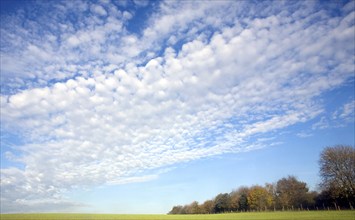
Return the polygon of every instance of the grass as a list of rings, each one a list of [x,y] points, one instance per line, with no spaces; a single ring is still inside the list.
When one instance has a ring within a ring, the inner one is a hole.
[[[355,211],[304,211],[302,212],[265,212],[243,213],[218,214],[206,215],[134,215],[112,214],[54,214],[56,213],[48,214],[0,214],[0,220],[115,220],[185,220],[355,220]]]

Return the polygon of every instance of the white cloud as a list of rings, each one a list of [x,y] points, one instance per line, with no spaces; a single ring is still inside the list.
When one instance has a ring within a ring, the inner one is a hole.
[[[301,138],[307,138],[313,136],[313,134],[309,131],[307,132],[303,131],[296,134],[296,135]]]
[[[92,11],[97,14],[101,16],[106,16],[107,14],[106,10],[100,5],[92,5],[91,8]]]
[[[355,122],[354,111],[355,113],[355,102],[352,97],[352,99],[336,109],[336,110],[329,115],[324,115],[320,118],[321,119],[312,125],[312,129],[326,129],[334,127],[343,127],[348,125],[349,124],[354,124]]]
[[[324,116],[322,116],[319,121],[315,123],[312,125],[312,129],[325,129],[330,127],[329,120]]]
[[[343,119],[345,118],[352,117],[354,121],[355,102],[354,100],[351,101],[345,104],[344,105],[342,109],[342,111],[340,115],[338,116]]]
[[[130,177],[126,178],[122,180],[115,180],[110,182],[109,180],[108,184],[118,185],[116,184],[123,184],[137,182],[144,182],[153,180],[158,178],[158,175],[148,175],[146,176]]]
[[[16,161],[25,165],[25,169],[11,168],[1,169],[2,197],[9,208],[37,204],[40,211],[42,202],[69,204],[64,195],[68,190],[104,184],[119,184],[152,180],[158,177],[160,170],[174,164],[225,153],[248,151],[266,146],[278,141],[260,137],[294,124],[305,122],[321,114],[324,110],[317,99],[321,94],[346,82],[353,76],[353,60],[343,57],[353,57],[354,40],[350,34],[338,35],[353,29],[354,25],[349,21],[354,15],[349,11],[346,16],[333,18],[325,12],[318,13],[309,5],[302,15],[279,8],[278,12],[272,13],[273,6],[267,6],[259,13],[265,13],[264,18],[254,18],[254,13],[241,15],[229,12],[240,11],[249,4],[242,2],[178,2],[168,1],[161,3],[159,11],[151,16],[141,36],[136,33],[128,33],[125,27],[128,12],[116,11],[114,17],[98,4],[89,6],[92,12],[109,18],[84,18],[78,23],[66,22],[60,23],[48,22],[60,31],[56,37],[64,40],[57,43],[51,35],[44,35],[42,39],[48,39],[48,51],[36,37],[30,44],[26,34],[22,37],[26,44],[25,51],[20,51],[10,38],[8,43],[13,50],[5,51],[5,57],[19,57],[20,68],[16,69],[10,62],[5,61],[6,86],[12,85],[11,71],[17,72],[23,83],[33,84],[20,91],[14,85],[12,94],[5,93],[1,95],[2,129],[6,132],[20,134],[28,141],[19,147]],[[354,103],[345,105],[337,117],[349,117]],[[28,81],[31,74],[44,82]],[[34,62],[24,55],[38,58],[42,62]],[[326,123],[321,120],[315,127],[320,128]],[[248,142],[255,136],[259,136],[257,142]],[[10,35],[12,30],[4,28],[5,34]],[[169,45],[162,44],[172,38]],[[46,84],[50,79],[58,82]],[[80,8],[85,11],[86,5]],[[173,45],[179,41],[181,45]]]
[[[133,0],[134,4],[135,4],[139,7],[144,7],[148,6],[149,2],[149,0]]]
[[[353,99],[349,101],[342,106],[338,108],[335,112],[334,111],[331,118],[330,116],[331,121],[339,127],[342,127],[348,124],[349,123],[355,123],[355,102]]]

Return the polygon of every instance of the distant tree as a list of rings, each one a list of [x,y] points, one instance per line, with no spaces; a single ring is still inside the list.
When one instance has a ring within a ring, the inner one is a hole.
[[[326,190],[322,190],[321,193],[318,194],[316,198],[316,205],[319,209],[323,209],[324,210],[331,206],[333,206],[333,199],[332,199],[330,191]]]
[[[239,208],[241,211],[245,211],[249,210],[249,206],[247,196],[248,198],[249,188],[244,186],[243,187],[239,187],[237,191],[239,195]]]
[[[345,200],[348,204],[349,208],[353,209],[354,205],[355,197],[355,148],[351,146],[338,145],[333,147],[328,147],[323,150],[320,156],[319,165],[320,163],[320,173],[322,180],[321,187],[326,191],[327,191],[334,202],[343,203]]]
[[[168,213],[171,214],[182,214],[181,211],[182,213],[183,206],[174,206],[170,212]]]
[[[201,212],[204,214],[210,214],[214,213],[214,201],[212,200],[208,200],[204,202],[201,206]]]
[[[230,194],[230,207],[231,211],[235,212],[239,210],[239,206],[240,194],[239,195],[238,191],[232,191]]]
[[[193,201],[195,202],[192,202],[189,206],[188,214],[201,214],[200,206],[199,205],[197,201]]]
[[[250,210],[255,210],[262,211],[270,209],[283,209],[285,208],[290,209],[315,209],[328,207],[332,202],[330,198],[330,191],[324,191],[319,194],[316,192],[309,192],[306,183],[299,181],[294,176],[288,176],[290,177],[280,179],[276,184],[265,184],[265,187],[259,186],[247,187],[243,186],[229,193],[220,193],[212,200],[208,200],[201,204],[195,201],[188,205],[180,206],[174,206],[168,214],[207,214],[229,212],[234,211],[238,211],[242,212]]]
[[[284,208],[291,209],[302,208],[304,204],[306,204],[307,203],[308,195],[307,195],[309,190],[306,183],[299,181],[293,176],[289,176],[288,178],[284,178],[280,179],[277,183],[276,188],[277,201],[279,208],[286,209]]]
[[[190,208],[189,205],[184,205],[182,208],[180,213],[178,214],[191,214],[189,212]]]
[[[306,197],[303,203],[303,208],[306,209],[316,209],[316,198],[317,200],[319,193],[315,191],[311,191],[306,194]]]
[[[217,195],[214,201],[214,209],[215,213],[221,213],[225,212],[230,211],[230,197],[228,193],[222,193],[218,195]]]
[[[274,211],[276,211],[276,199],[277,195],[276,190],[276,184],[270,183],[266,183],[265,186],[265,188],[272,197],[272,203],[271,205]]]
[[[249,189],[248,198],[247,196],[249,207],[253,210],[259,210],[257,211],[267,210],[272,204],[272,196],[264,187],[258,186],[254,186]]]

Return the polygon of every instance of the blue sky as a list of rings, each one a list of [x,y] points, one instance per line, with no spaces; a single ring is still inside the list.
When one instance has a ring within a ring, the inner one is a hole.
[[[339,144],[354,145],[355,1],[109,1],[5,1],[1,2],[1,212],[86,212],[109,213],[166,213],[175,205],[211,199],[218,193],[230,191],[240,186],[273,182],[288,175],[294,175],[316,190],[319,182],[318,169],[318,157],[324,147]]]

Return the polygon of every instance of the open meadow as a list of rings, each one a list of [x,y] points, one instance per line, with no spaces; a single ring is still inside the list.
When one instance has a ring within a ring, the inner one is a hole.
[[[263,212],[241,213],[220,214],[202,215],[135,215],[113,214],[1,214],[1,220],[355,220],[355,211],[303,211],[301,212]]]

